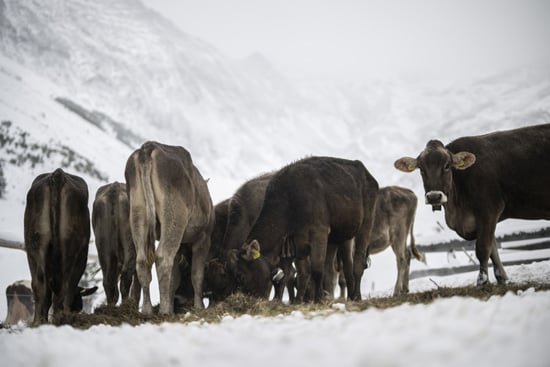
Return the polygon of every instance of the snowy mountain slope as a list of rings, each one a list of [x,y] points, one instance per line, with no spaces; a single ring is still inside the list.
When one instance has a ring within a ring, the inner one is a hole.
[[[66,95],[64,90],[7,59],[0,57],[0,83],[3,87],[0,91],[0,131],[2,138],[0,161],[7,182],[5,198],[1,200],[0,232],[14,233],[11,237],[22,240],[22,226],[25,197],[32,181],[38,174],[62,167],[69,171],[83,176],[88,183],[90,195],[90,204],[98,186],[108,181],[123,180],[124,163],[131,149],[112,137],[68,110],[54,100],[54,95]]]

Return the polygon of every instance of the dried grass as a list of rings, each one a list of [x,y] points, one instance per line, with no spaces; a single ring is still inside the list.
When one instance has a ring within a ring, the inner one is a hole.
[[[481,287],[474,286],[453,288],[441,287],[428,291],[397,296],[374,298],[358,301],[327,300],[317,304],[311,303],[296,305],[290,305],[275,301],[268,301],[244,295],[239,293],[232,295],[222,302],[213,305],[203,310],[189,309],[172,316],[159,315],[156,307],[153,315],[144,315],[137,311],[137,306],[130,304],[125,304],[117,307],[105,306],[97,308],[93,314],[84,314],[64,313],[57,315],[53,323],[57,325],[70,325],[76,328],[86,329],[92,326],[102,324],[117,326],[124,324],[137,325],[144,323],[150,323],[157,324],[165,322],[172,322],[187,323],[191,322],[212,323],[218,323],[226,316],[236,317],[246,314],[253,316],[270,317],[289,314],[295,311],[301,312],[307,317],[339,311],[331,306],[335,303],[344,303],[347,311],[358,312],[371,308],[384,309],[398,306],[404,304],[428,304],[438,299],[454,297],[465,297],[486,300],[495,295],[500,296],[508,292],[517,293],[533,287],[535,291],[550,290],[550,284],[538,283],[521,283],[523,284],[493,285],[488,285]]]

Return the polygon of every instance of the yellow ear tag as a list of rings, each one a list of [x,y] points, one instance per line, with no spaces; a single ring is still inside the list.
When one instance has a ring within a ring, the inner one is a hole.
[[[407,169],[410,171],[414,171],[415,167],[415,166],[411,164],[412,165],[408,165]]]
[[[457,162],[457,167],[463,167],[465,164],[466,163],[462,160],[461,160]]]
[[[252,258],[255,260],[259,258],[260,256],[260,251],[254,250],[252,252]]]

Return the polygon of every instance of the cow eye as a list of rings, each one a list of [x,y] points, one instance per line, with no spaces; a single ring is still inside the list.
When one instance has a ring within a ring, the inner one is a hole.
[[[448,161],[444,166],[444,171],[448,171],[450,168],[450,164]]]

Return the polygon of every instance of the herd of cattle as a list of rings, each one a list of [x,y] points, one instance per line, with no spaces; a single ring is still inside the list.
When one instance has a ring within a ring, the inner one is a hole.
[[[423,262],[425,257],[415,247],[413,228],[418,199],[410,189],[394,186],[379,188],[378,183],[361,162],[329,157],[308,157],[244,183],[232,197],[213,206],[205,179],[194,165],[188,151],[181,147],[148,142],[129,156],[125,171],[126,184],[112,183],[98,188],[91,217],[107,301],[110,306],[130,299],[138,305],[142,296],[141,313],[153,313],[150,290],[152,264],[156,266],[160,297],[159,314],[170,314],[182,307],[204,308],[203,297],[215,303],[237,291],[268,299],[273,288],[275,299],[282,299],[285,287],[291,302],[319,301],[334,292],[337,282],[350,300],[361,300],[361,281],[369,256],[391,246],[397,258],[398,274],[394,294],[408,293],[408,278],[411,255]],[[427,203],[436,211],[444,207],[447,225],[465,239],[476,239],[476,255],[480,264],[478,286],[488,282],[488,259],[492,260],[497,281],[504,284],[507,277],[499,257],[494,234],[497,223],[507,218],[550,219],[550,123],[471,137],[460,138],[445,146],[438,140],[431,140],[417,158],[405,157],[394,162],[394,167],[404,172],[421,171]],[[82,178],[59,170],[37,176],[28,192],[24,218],[24,236],[34,300],[34,325],[48,322],[48,311],[80,311],[83,296],[95,290],[79,289],[78,284],[86,265],[90,232],[87,185]],[[8,308],[16,301],[8,296]],[[410,248],[405,244],[410,235]]]

